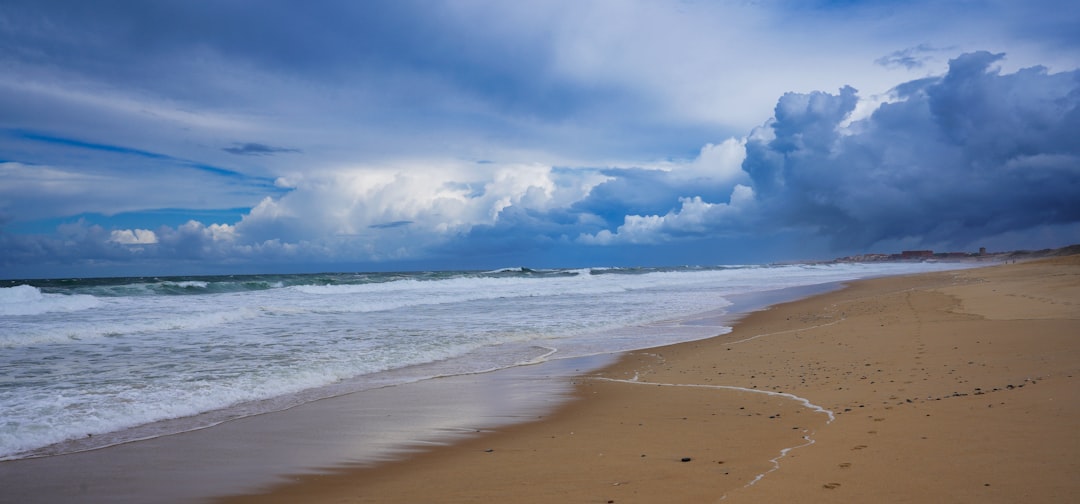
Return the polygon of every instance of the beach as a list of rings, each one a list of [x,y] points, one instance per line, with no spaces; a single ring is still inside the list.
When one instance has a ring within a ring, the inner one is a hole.
[[[856,281],[845,288],[748,314],[730,333],[710,339],[626,353],[611,366],[573,378],[572,401],[531,421],[492,429],[377,465],[361,464],[297,476],[263,491],[225,498],[219,502],[791,502],[1071,502],[1080,491],[1080,386],[1080,255],[1017,264]]]

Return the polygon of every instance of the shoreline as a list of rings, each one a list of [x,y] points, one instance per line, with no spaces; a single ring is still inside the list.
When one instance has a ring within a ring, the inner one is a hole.
[[[255,492],[299,474],[316,474],[344,464],[373,465],[393,460],[513,424],[527,422],[547,414],[570,401],[573,377],[605,367],[616,360],[623,352],[563,358],[482,373],[448,376],[334,396],[263,414],[235,418],[207,427],[56,455],[0,461],[0,486],[17,502],[53,502],[59,499],[77,499],[82,502],[191,502],[239,492]],[[840,287],[837,282],[734,295],[723,312],[705,312],[687,323],[705,327],[730,326],[747,313],[784,300],[797,299]]]
[[[718,500],[756,502],[862,500],[898,502],[1068,502],[1080,489],[1073,476],[1080,470],[1078,431],[1080,424],[1080,341],[1080,256],[1019,264],[853,281],[844,289],[777,305],[742,317],[731,333],[708,339],[626,353],[613,365],[575,379],[574,400],[536,421],[513,425],[373,467],[353,467],[297,477],[266,492],[220,499],[216,502],[466,502],[508,500],[523,502],[713,502]],[[819,407],[819,411],[777,394],[791,394]]]
[[[747,266],[659,269],[549,271],[535,277],[529,272],[474,277],[446,271],[431,283],[382,282],[388,278],[340,278],[359,283],[333,288],[312,285],[308,277],[289,278],[287,283],[238,283],[231,278],[177,281],[185,295],[121,279],[108,286],[77,282],[60,290],[26,285],[15,290],[30,297],[12,306],[35,315],[4,320],[11,333],[0,344],[13,349],[4,353],[0,367],[13,369],[16,379],[4,400],[12,412],[0,438],[3,461],[73,453],[203,428],[242,417],[285,409],[325,397],[439,377],[492,371],[557,358],[611,353],[713,336],[731,330],[718,324],[732,294],[788,285],[945,267],[937,265],[769,267]],[[49,315],[60,308],[75,308],[70,316]]]

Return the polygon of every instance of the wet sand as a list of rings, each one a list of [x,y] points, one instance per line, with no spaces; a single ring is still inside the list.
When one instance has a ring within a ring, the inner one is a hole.
[[[223,502],[787,502],[1072,502],[1080,492],[1080,326],[1080,255],[1028,263],[854,282],[849,288],[751,313],[728,334],[712,339],[628,353],[614,365],[575,379],[574,400],[536,421],[508,426],[372,467],[362,465],[297,476],[264,492],[227,498]]]
[[[72,502],[83,504],[168,504],[205,502],[215,496],[251,492],[287,481],[290,475],[315,473],[344,464],[374,464],[469,437],[491,429],[536,418],[561,403],[572,390],[572,377],[614,362],[616,356],[605,355],[553,361],[541,365],[516,367],[489,373],[456,376],[373,389],[311,402],[286,410],[236,419],[213,427],[63,455],[0,462],[0,504],[24,504]]]

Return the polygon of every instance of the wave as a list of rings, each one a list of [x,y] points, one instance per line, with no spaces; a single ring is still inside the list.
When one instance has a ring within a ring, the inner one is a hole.
[[[535,277],[513,276],[459,276],[436,280],[404,279],[377,283],[322,285],[295,285],[287,289],[306,296],[292,300],[300,307],[314,311],[331,313],[383,311],[415,306],[427,306],[488,300],[548,297],[571,294],[582,295],[599,295],[623,292],[627,290],[621,283],[594,281],[587,275],[576,274],[570,275],[563,274],[559,276]]]
[[[500,275],[504,274],[525,273],[531,273],[535,271],[529,268],[523,267],[510,267],[506,268],[502,268],[494,270],[481,272],[485,275]]]
[[[215,280],[174,280],[140,281],[124,283],[89,285],[81,285],[73,288],[73,290],[91,295],[103,297],[123,297],[167,295],[203,295],[268,290],[286,286],[282,281],[255,280],[238,281],[214,279]]]
[[[74,324],[43,325],[32,329],[23,328],[6,330],[0,334],[0,348],[13,348],[39,345],[88,342],[101,339],[131,335],[206,329],[256,318],[260,315],[260,311],[246,306],[227,310],[197,312],[150,319],[138,318],[131,320],[91,321]]]
[[[43,293],[39,288],[28,285],[19,285],[12,287],[0,288],[0,315],[8,316],[35,315],[51,312],[65,312],[78,311],[93,308],[100,305],[100,301],[92,296],[80,294],[55,294]]]
[[[484,271],[459,271],[392,273],[345,273],[163,277],[143,277],[63,280],[37,280],[18,285],[0,283],[0,304],[20,305],[30,313],[40,310],[83,309],[95,305],[88,297],[111,298],[157,296],[200,296],[291,289],[310,294],[408,293],[428,290],[435,298],[457,291],[463,296],[461,300],[540,295],[549,289],[561,294],[559,281],[611,280],[628,288],[681,283],[691,276],[701,280],[721,282],[742,281],[758,284],[802,282],[818,275],[851,278],[862,275],[863,266],[848,264],[795,264],[791,265],[759,265],[696,267],[596,267],[573,269],[536,269],[525,267],[510,267]],[[598,281],[592,284],[574,283],[573,288],[600,289],[604,282]],[[889,265],[876,265],[872,270],[888,272]],[[29,302],[37,303],[38,308],[27,308]],[[909,265],[896,265],[896,269],[905,270]],[[495,289],[489,293],[468,291]],[[69,298],[50,298],[54,295],[67,295]]]

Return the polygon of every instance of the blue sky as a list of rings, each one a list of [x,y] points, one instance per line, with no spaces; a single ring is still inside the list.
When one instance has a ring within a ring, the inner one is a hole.
[[[559,1],[279,1],[0,1],[0,278],[368,270],[748,263],[823,258],[872,251],[1054,248],[1080,241],[1080,8],[1072,1]]]

